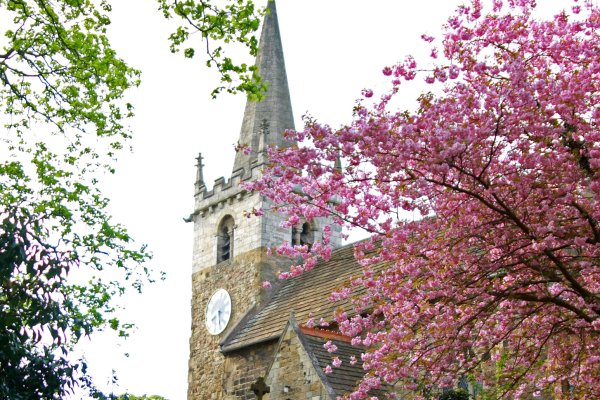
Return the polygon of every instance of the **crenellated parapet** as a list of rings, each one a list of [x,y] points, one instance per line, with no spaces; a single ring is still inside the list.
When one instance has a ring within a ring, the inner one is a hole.
[[[202,217],[209,213],[213,212],[220,208],[236,203],[251,195],[241,185],[241,183],[251,181],[260,177],[264,163],[254,162],[249,171],[244,168],[239,168],[233,172],[228,180],[224,177],[220,177],[214,181],[212,189],[208,190],[204,182],[196,182],[195,203],[194,212],[192,216],[198,215]]]

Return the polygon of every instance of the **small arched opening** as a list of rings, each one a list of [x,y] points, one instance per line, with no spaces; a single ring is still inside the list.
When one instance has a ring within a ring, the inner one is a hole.
[[[314,229],[310,222],[305,222],[299,225],[292,227],[292,239],[291,241],[292,245],[297,245],[301,246],[306,245],[310,248],[314,242]]]
[[[235,225],[232,217],[228,215],[223,218],[220,223],[218,228],[217,237],[217,263],[229,260],[233,257],[234,229]]]

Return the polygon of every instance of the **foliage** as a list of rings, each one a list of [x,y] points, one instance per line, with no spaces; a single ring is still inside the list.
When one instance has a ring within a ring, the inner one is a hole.
[[[337,224],[366,229],[373,237],[356,245],[355,254],[365,273],[332,295],[333,300],[349,297],[357,286],[367,294],[354,296],[354,313],[339,312],[336,317],[340,330],[353,338],[353,344],[365,346],[364,365],[367,374],[350,398],[358,400],[385,381],[409,389],[426,388],[423,392],[453,387],[460,376],[470,377],[472,384],[483,386],[492,398],[521,397],[550,392],[557,398],[600,398],[600,150],[599,109],[600,61],[600,9],[587,1],[544,21],[536,18],[534,0],[495,0],[484,7],[479,0],[473,0],[449,19],[440,42],[424,35],[425,42],[431,46],[432,68],[422,68],[413,57],[382,71],[391,81],[391,89],[376,102],[370,89],[364,91],[351,124],[336,130],[308,118],[304,132],[288,133],[296,140],[312,145],[269,152],[272,164],[261,179],[247,186],[273,199],[281,212],[288,213],[290,227],[299,219],[333,215]],[[312,248],[282,246],[279,253],[304,257],[304,264],[293,266],[284,278],[300,274],[331,254],[327,239]],[[416,111],[396,111],[393,104],[405,85],[422,75],[433,91],[420,95]]]
[[[468,392],[463,389],[451,389],[446,391],[440,395],[439,400],[469,400],[469,396]]]
[[[6,129],[0,138],[5,145],[0,153],[0,296],[0,398],[61,398],[77,385],[88,387],[91,393],[100,397],[86,374],[85,361],[70,359],[69,352],[82,336],[108,327],[125,336],[129,327],[114,317],[113,297],[123,293],[129,284],[139,290],[148,273],[145,268],[136,268],[150,256],[143,247],[136,247],[123,227],[113,222],[106,211],[108,201],[96,186],[101,174],[114,172],[111,164],[131,136],[123,124],[132,114],[132,106],[123,101],[124,91],[139,84],[139,74],[116,55],[105,34],[111,8],[109,0],[0,0],[0,17],[4,34],[0,42],[0,119]],[[244,91],[252,98],[259,98],[264,88],[253,67],[235,63],[224,55],[223,44],[211,50],[207,40],[242,43],[255,56],[258,44],[253,34],[258,28],[260,14],[251,1],[231,1],[222,7],[209,2],[159,0],[160,8],[168,19],[175,14],[187,22],[171,36],[172,51],[176,52],[186,44],[192,29],[198,31],[206,41],[209,66],[216,65],[229,92]],[[195,51],[190,47],[184,50],[185,57],[192,57]],[[226,87],[222,86],[214,90],[213,96]]]
[[[0,42],[0,118],[6,129],[1,133],[0,168],[0,327],[0,398],[22,399],[39,398],[62,398],[78,385],[94,390],[87,375],[85,361],[71,359],[68,354],[80,338],[98,330],[110,328],[125,336],[129,327],[114,317],[113,297],[123,293],[127,284],[139,289],[147,274],[137,266],[149,257],[144,248],[135,247],[125,229],[112,221],[106,210],[108,202],[96,186],[98,177],[112,170],[111,163],[130,135],[122,124],[131,113],[131,106],[123,101],[124,91],[138,84],[138,72],[125,64],[110,46],[105,34],[110,6],[106,1],[78,0],[0,0],[0,15],[4,35]]]
[[[152,395],[148,396],[147,395],[137,396],[129,394],[126,394],[119,396],[117,400],[167,400],[167,399],[161,396],[156,395]]]
[[[258,30],[262,13],[256,10],[252,0],[225,0],[222,5],[214,1],[192,0],[157,0],[165,17],[169,19],[177,16],[185,23],[170,35],[171,51],[175,53],[183,50],[184,57],[191,58],[196,55],[195,45],[205,46],[204,50],[208,58],[206,62],[207,67],[215,66],[221,76],[221,85],[214,89],[212,93],[213,97],[224,90],[230,93],[244,92],[253,100],[260,100],[267,88],[258,74],[255,66],[244,63],[237,63],[230,57],[226,55],[226,48],[232,43],[243,44],[252,56],[256,56],[258,51],[258,41],[254,33]],[[198,43],[188,44],[198,32],[204,44]],[[216,44],[215,48],[210,46]]]

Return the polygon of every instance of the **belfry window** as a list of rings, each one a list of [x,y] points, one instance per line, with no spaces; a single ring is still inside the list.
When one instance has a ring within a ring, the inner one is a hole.
[[[219,261],[224,261],[229,259],[231,254],[231,236],[228,231],[226,227],[224,227],[221,233],[221,244],[220,248],[221,252],[221,260]]]
[[[310,248],[314,242],[314,230],[309,222],[304,222],[300,227],[300,225],[292,227],[292,239],[291,241],[292,245],[308,245]]]
[[[217,263],[224,261],[229,260],[233,257],[234,229],[234,219],[230,216],[225,216],[222,220],[219,226],[217,234]]]

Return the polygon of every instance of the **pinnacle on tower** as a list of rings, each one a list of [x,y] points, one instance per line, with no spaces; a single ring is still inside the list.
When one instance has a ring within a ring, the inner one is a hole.
[[[197,192],[201,191],[201,189],[205,188],[205,184],[203,174],[203,167],[204,167],[202,154],[200,153],[199,152],[197,159],[196,157],[197,162],[197,166],[196,164],[197,170],[196,179],[195,183],[196,191]]]
[[[275,1],[269,0],[267,8],[268,12],[263,22],[258,54],[255,64],[262,79],[267,83],[268,89],[263,99],[259,102],[247,101],[242,125],[239,138],[239,145],[250,145],[252,150],[247,156],[240,151],[236,154],[233,171],[244,168],[244,175],[250,172],[250,166],[258,160],[261,154],[266,150],[266,146],[273,145],[280,147],[290,146],[294,143],[284,139],[283,134],[286,129],[295,129],[293,115],[281,41]],[[266,122],[269,127],[269,135],[263,135],[262,127]],[[261,136],[265,136],[261,141]]]

